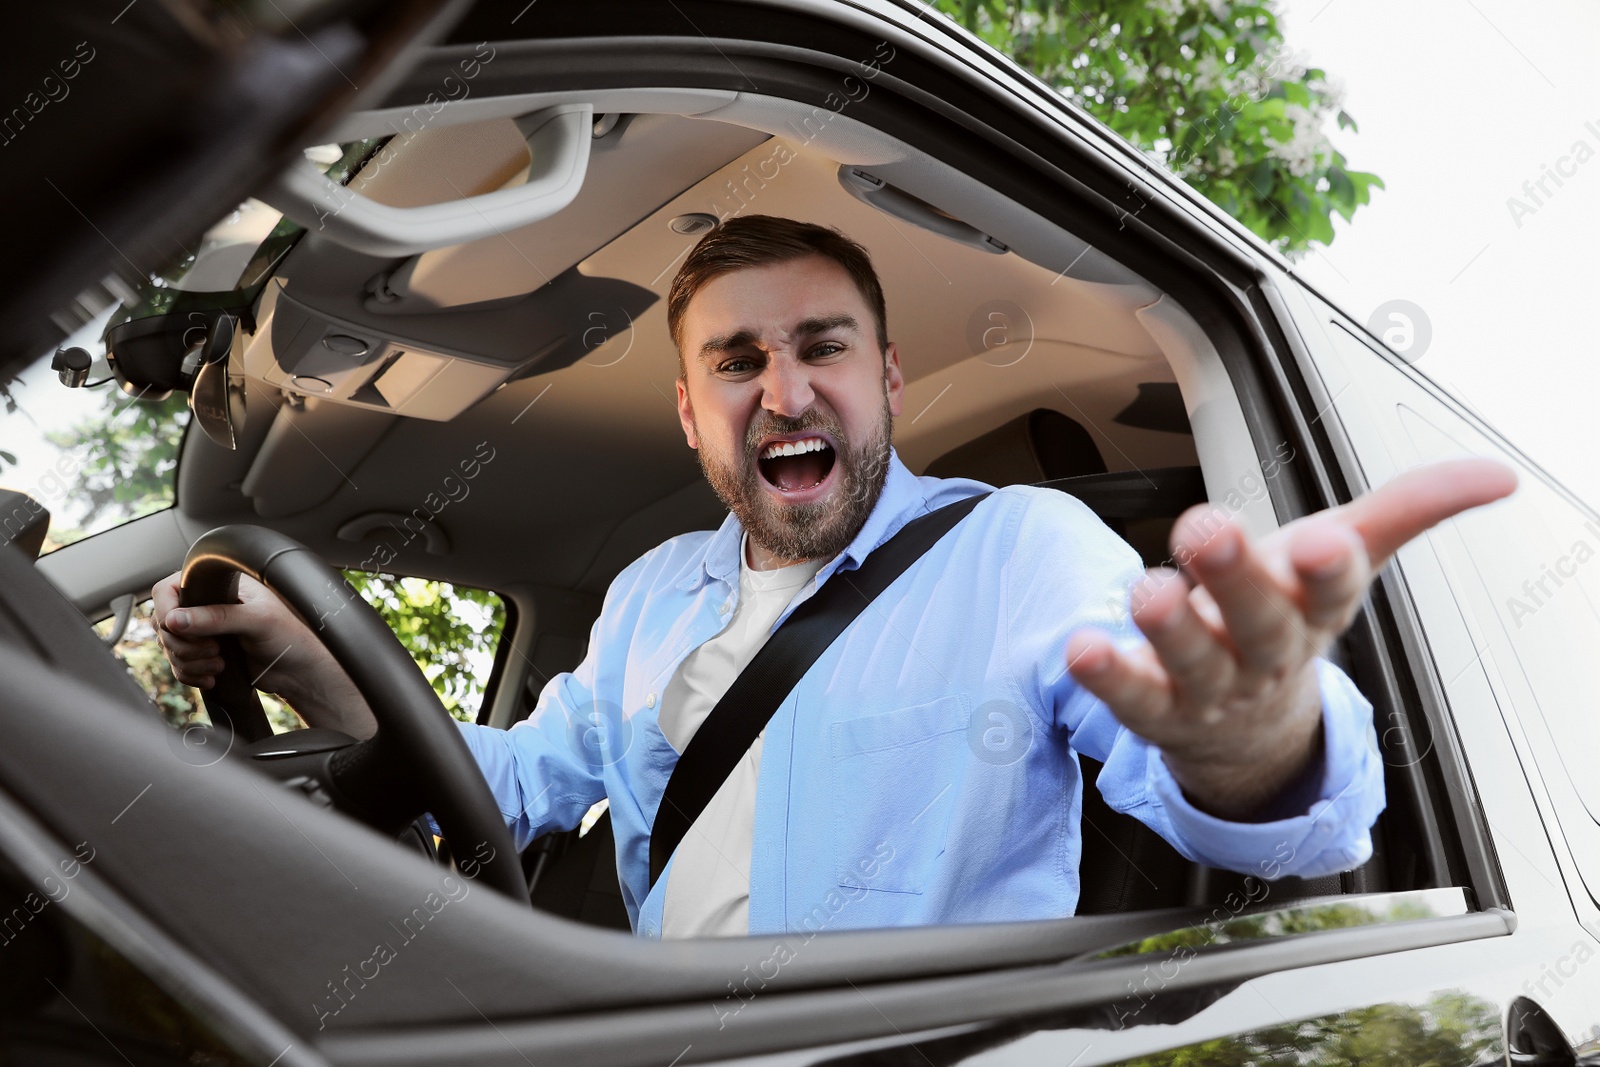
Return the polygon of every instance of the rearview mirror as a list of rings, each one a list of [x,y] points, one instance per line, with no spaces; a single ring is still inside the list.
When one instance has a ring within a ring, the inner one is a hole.
[[[189,392],[202,365],[202,352],[208,341],[219,345],[225,337],[230,347],[233,330],[245,312],[242,308],[211,307],[199,309],[186,307],[159,314],[127,319],[110,327],[105,334],[106,359],[124,393],[136,399],[154,402],[164,400],[174,392]],[[230,327],[213,340],[213,327],[222,317],[230,320]]]
[[[199,364],[190,389],[189,406],[197,423],[211,441],[231,450],[237,449],[237,435],[243,428],[246,411],[243,371],[233,369],[230,357],[237,329],[237,318],[225,312],[213,319],[199,347],[198,356]]]

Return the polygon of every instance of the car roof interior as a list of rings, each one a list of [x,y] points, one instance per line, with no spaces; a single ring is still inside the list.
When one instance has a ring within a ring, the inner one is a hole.
[[[724,515],[683,439],[673,399],[678,360],[665,326],[665,295],[677,266],[699,235],[676,232],[674,219],[759,212],[828,224],[866,246],[886,290],[890,338],[898,344],[908,387],[894,445],[912,471],[1026,482],[1084,472],[1200,466],[1214,498],[1258,465],[1232,386],[1203,331],[1171,298],[1097,249],[931,157],[838,114],[819,126],[807,107],[747,93],[630,90],[587,93],[600,123],[620,117],[595,144],[581,191],[566,209],[538,223],[400,261],[357,254],[311,231],[285,260],[259,300],[257,332],[245,339],[249,410],[237,452],[188,433],[179,468],[176,508],[142,530],[139,545],[159,577],[203,530],[235,520],[270,524],[346,567],[371,559],[372,531],[395,529],[476,452],[494,455],[467,494],[423,514],[443,537],[399,543],[388,570],[500,590],[528,610],[543,591],[547,616],[566,604],[592,616],[610,579],[631,560],[673,534],[717,526]],[[365,406],[300,389],[274,360],[274,307],[285,293],[354,318],[378,277],[397,290],[409,314],[390,314],[396,330],[449,338],[453,352],[507,348],[527,364],[455,418],[398,416],[368,387]],[[335,133],[341,140],[396,134],[350,185],[376,201],[406,207],[517,184],[530,160],[510,116],[569,101],[572,93],[471,100],[415,129],[411,112],[375,112],[347,117]],[[841,170],[865,171],[991,241],[983,249],[883,212],[850,192]],[[546,335],[474,325],[500,308],[540,299],[541,291],[596,308],[589,350],[569,343],[588,321],[533,316]],[[55,578],[85,613],[102,615],[112,595],[111,568],[98,566],[89,539]],[[1161,560],[1168,519],[1122,529],[1151,563]],[[1258,531],[1277,522],[1265,495],[1243,501],[1241,521]],[[602,278],[626,284],[598,294],[560,288],[564,279],[580,284]]]

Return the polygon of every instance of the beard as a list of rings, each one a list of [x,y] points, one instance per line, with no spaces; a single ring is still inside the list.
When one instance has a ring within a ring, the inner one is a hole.
[[[701,447],[696,453],[707,481],[753,542],[780,559],[790,561],[829,559],[844,550],[861,530],[881,494],[891,458],[892,415],[886,390],[878,424],[859,441],[849,440],[839,419],[814,407],[795,419],[761,411],[748,427],[740,461],[732,462]],[[840,476],[825,499],[804,504],[784,504],[766,483],[757,462],[758,445],[767,435],[795,433],[808,430],[826,432],[835,444],[834,466]]]

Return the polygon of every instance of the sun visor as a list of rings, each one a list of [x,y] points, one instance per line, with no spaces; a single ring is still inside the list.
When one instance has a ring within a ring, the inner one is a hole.
[[[652,291],[621,279],[586,276],[573,267],[531,293],[508,301],[433,310],[420,301],[397,299],[384,288],[406,274],[404,263],[379,273],[375,284],[316,285],[292,276],[273,294],[270,350],[251,352],[249,372],[270,384],[305,397],[416,418],[449,421],[509,380],[566,367],[610,343],[628,344],[633,322],[659,298]]]
[[[240,486],[240,492],[250,500],[258,516],[271,519],[300,514],[328,500],[344,486],[356,486],[351,476],[397,420],[394,416],[310,399],[303,403],[282,403]]]

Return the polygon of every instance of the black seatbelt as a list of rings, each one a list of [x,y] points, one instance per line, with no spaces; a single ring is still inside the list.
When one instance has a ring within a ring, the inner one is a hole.
[[[869,554],[855,571],[834,573],[813,596],[796,608],[731,684],[693,736],[670,777],[655,819],[650,841],[650,883],[653,887],[677,846],[783,702],[811,666],[866,607],[989,494],[982,493],[939,508],[906,524],[900,531]]]

